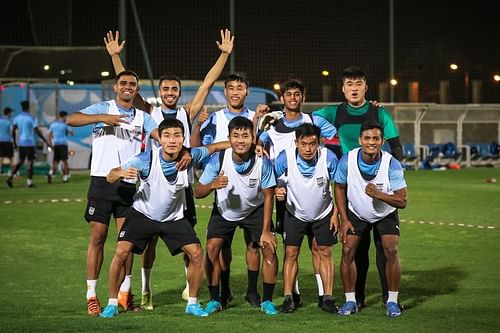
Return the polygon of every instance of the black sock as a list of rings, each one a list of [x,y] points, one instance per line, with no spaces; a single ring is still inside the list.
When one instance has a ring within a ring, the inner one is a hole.
[[[230,269],[223,271],[221,271],[220,278],[220,284],[221,294],[221,298],[227,298],[229,297],[230,289],[230,283],[229,285],[230,279]]]
[[[209,292],[212,300],[219,301],[220,303],[219,289],[220,289],[219,285],[215,285],[213,286],[208,286]]]
[[[249,270],[247,271],[248,279],[247,294],[250,293],[257,293],[257,284],[259,275],[259,271],[258,270],[256,271]]]
[[[267,301],[272,301],[274,289],[275,287],[275,283],[265,283],[264,281],[263,286],[263,295],[262,302]]]

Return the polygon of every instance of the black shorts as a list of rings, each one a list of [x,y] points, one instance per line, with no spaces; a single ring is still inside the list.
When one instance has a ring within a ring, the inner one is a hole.
[[[347,215],[352,224],[355,229],[357,236],[361,237],[365,232],[369,233],[372,228],[377,231],[381,235],[395,235],[399,236],[400,234],[398,211],[397,209],[392,213],[388,215],[380,220],[374,223],[370,223],[366,221],[359,219],[352,211],[348,209]],[[348,231],[348,234],[352,235],[352,231]]]
[[[182,247],[188,244],[201,244],[193,228],[188,221],[184,218],[175,221],[159,222],[152,220],[147,217],[133,208],[130,208],[124,223],[119,233],[118,241],[128,241],[134,244],[132,252],[142,254],[147,245],[148,241],[154,236],[159,236],[167,246],[171,254],[175,255],[182,252]]]
[[[262,205],[257,208],[247,217],[239,221],[229,221],[224,219],[220,214],[215,204],[214,205],[211,216],[207,228],[207,240],[211,238],[223,238],[226,247],[231,245],[235,230],[238,226],[248,232],[247,236],[250,236],[250,241],[253,247],[259,247],[260,238],[262,234],[264,206]]]
[[[4,157],[11,158],[13,157],[13,151],[14,153],[13,147],[13,143],[11,142],[0,142],[0,157]]]
[[[68,160],[68,145],[54,145],[54,155],[53,159],[56,161],[59,161],[64,160],[62,161]]]
[[[188,220],[190,224],[194,227],[197,223],[197,219],[196,212],[195,203],[192,186],[190,183],[189,186],[185,189],[186,201],[186,209],[184,212],[184,218]]]
[[[304,222],[294,216],[287,210],[285,213],[283,240],[285,246],[301,246],[303,239],[305,235],[311,235],[315,237],[318,246],[332,246],[338,242],[337,237],[330,229],[330,223],[332,212],[322,219],[314,222]]]
[[[20,161],[24,161],[26,158],[30,161],[33,161],[35,158],[35,146],[31,146],[23,147],[25,146],[20,146],[19,149],[19,159]]]
[[[136,185],[124,182],[119,182],[111,184],[107,182],[105,177],[101,177],[91,176],[91,179],[87,196],[87,206],[84,216],[87,222],[93,221],[105,224],[109,224],[109,222],[111,215],[115,218],[125,217],[128,209],[132,204],[134,195],[136,191]]]

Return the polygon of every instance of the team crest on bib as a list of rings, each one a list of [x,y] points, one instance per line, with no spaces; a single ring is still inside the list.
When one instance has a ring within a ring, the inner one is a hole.
[[[323,177],[320,177],[316,178],[316,179],[318,187],[323,187],[325,184],[325,178]]]
[[[176,192],[181,190],[185,187],[184,186],[181,182],[181,184],[176,184],[175,186],[175,190]]]
[[[249,179],[249,184],[247,185],[251,188],[254,188],[257,184],[258,183],[258,179],[254,178],[250,178],[252,179]]]
[[[382,191],[383,191],[384,188],[384,184],[382,183],[376,183],[376,185],[375,183],[377,190]]]

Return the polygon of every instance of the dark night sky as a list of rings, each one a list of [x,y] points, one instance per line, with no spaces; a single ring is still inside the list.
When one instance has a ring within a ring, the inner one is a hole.
[[[310,101],[321,99],[321,86],[328,80],[334,83],[335,99],[341,98],[337,83],[341,70],[350,65],[359,65],[368,73],[373,95],[377,88],[377,83],[388,79],[389,65],[389,0],[353,1],[340,0],[318,1],[247,1],[235,0],[236,32],[235,56],[236,70],[247,73],[252,84],[269,87],[275,82],[294,76],[303,79],[308,88]],[[406,97],[406,82],[415,80],[420,82],[422,101],[436,101],[439,81],[447,79],[451,81],[452,97],[458,103],[462,97],[463,73],[451,73],[447,65],[452,62],[467,66],[471,79],[483,79],[483,102],[500,102],[499,84],[494,84],[491,78],[494,73],[500,73],[500,36],[498,32],[495,1],[480,0],[464,4],[451,0],[433,1],[429,0],[411,1],[395,0],[395,72],[400,84],[397,89],[398,100],[403,101]],[[219,36],[218,29],[229,26],[229,0],[201,1],[191,0],[177,1],[135,0],[155,78],[164,73],[174,73],[185,79],[202,79],[218,54],[215,43]],[[77,46],[101,46],[105,31],[118,28],[118,0],[105,1],[89,0],[60,0],[36,1],[19,0],[4,3],[0,23],[0,45]],[[147,73],[130,5],[127,14],[127,66],[137,71],[143,78]],[[111,67],[104,51],[98,51],[97,55],[84,57],[89,66]],[[12,61],[11,69],[21,68],[33,77],[47,75],[26,60],[22,66]],[[87,68],[84,75],[74,71],[75,80],[89,80]],[[321,69],[328,69],[333,76],[326,79],[320,76]],[[6,55],[0,54],[0,64],[4,67]],[[2,76],[20,76],[12,72],[7,72]]]

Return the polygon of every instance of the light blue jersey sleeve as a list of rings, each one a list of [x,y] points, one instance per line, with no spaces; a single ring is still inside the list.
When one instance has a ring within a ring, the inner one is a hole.
[[[327,149],[327,166],[330,177],[330,180],[333,181],[335,176],[336,171],[339,161],[334,152],[329,149]]]
[[[404,171],[399,161],[394,158],[391,158],[391,160],[389,168],[389,178],[391,189],[394,191],[407,187],[404,176]]]
[[[141,177],[145,177],[149,175],[151,152],[152,151],[146,151],[148,152],[143,152],[133,157],[126,162],[121,165],[122,170],[123,169],[127,169],[131,167],[138,169],[140,173]]]
[[[109,105],[109,103],[107,102],[101,102],[94,104],[87,107],[79,111],[82,113],[90,115],[95,115],[99,114],[108,113]]]
[[[328,139],[333,137],[337,133],[337,129],[327,120],[323,117],[313,114],[312,117],[314,125],[315,125],[320,128],[321,132],[321,137],[326,138]]]
[[[215,139],[216,135],[216,117],[215,112],[210,114],[208,119],[203,123],[200,129],[200,133],[201,141],[202,145],[207,145],[213,143]]]
[[[152,134],[150,133],[157,128],[158,128],[158,126],[154,120],[149,114],[144,112],[144,125],[143,125],[145,130],[148,134]]]
[[[197,163],[199,163],[209,156],[209,152],[207,147],[203,146],[199,147],[195,147],[191,148],[191,152],[192,160],[191,165],[193,165]]]
[[[271,188],[276,186],[276,181],[275,176],[273,171],[273,167],[270,161],[267,157],[263,157],[262,171],[261,188],[264,189]]]
[[[334,179],[335,183],[341,184],[344,185],[347,183],[347,170],[348,154],[344,154],[339,161],[335,172]]]
[[[280,177],[287,172],[288,165],[287,164],[287,159],[286,150],[282,150],[279,154],[277,158],[275,159],[274,166],[275,177],[278,178]]]
[[[266,147],[270,145],[272,141],[267,131],[264,131],[260,133],[259,138],[260,144],[264,147]]]
[[[205,185],[209,184],[210,183],[217,178],[220,168],[219,162],[219,158],[220,152],[216,152],[218,153],[213,154],[206,166],[200,178],[199,179],[199,183]]]

